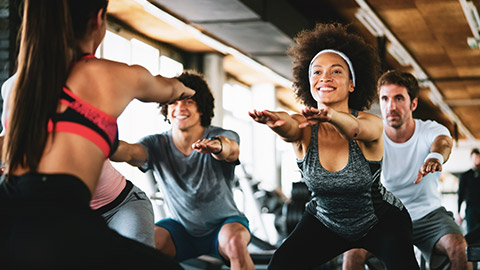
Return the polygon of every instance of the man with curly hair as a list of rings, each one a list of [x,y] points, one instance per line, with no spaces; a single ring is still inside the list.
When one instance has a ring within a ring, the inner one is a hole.
[[[297,157],[297,161],[305,182],[312,193],[312,197],[299,224],[276,251],[269,265],[269,269],[311,269],[322,264],[352,248],[361,247],[375,253],[390,269],[418,269],[413,249],[410,216],[401,202],[383,187],[380,181],[381,163],[383,152],[382,121],[378,116],[362,111],[368,109],[377,96],[375,87],[379,68],[379,60],[375,50],[357,35],[348,32],[345,26],[338,24],[317,24],[313,30],[305,30],[296,37],[296,45],[289,50],[294,59],[293,76],[296,95],[306,106],[300,114],[290,115],[284,112],[262,111],[254,110],[248,114],[257,122],[267,125],[285,141],[292,143]]]
[[[192,98],[180,100],[172,104],[161,106],[161,112],[172,125],[171,129],[161,134],[146,136],[136,144],[131,144],[121,141],[118,150],[111,159],[115,161],[124,161],[144,171],[153,170],[155,178],[160,185],[172,218],[165,218],[155,223],[155,246],[164,253],[176,258],[179,262],[202,255],[212,255],[231,265],[231,269],[254,269],[254,264],[246,248],[251,238],[247,218],[238,209],[233,198],[234,169],[239,163],[239,135],[235,132],[210,125],[214,114],[214,98],[203,76],[194,72],[188,71],[179,75],[178,80],[197,92]]]

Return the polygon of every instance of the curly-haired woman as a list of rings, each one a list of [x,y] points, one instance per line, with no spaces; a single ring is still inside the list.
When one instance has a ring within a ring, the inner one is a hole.
[[[293,76],[296,95],[306,106],[300,115],[269,111],[255,111],[248,113],[255,121],[267,125],[285,141],[292,143],[303,178],[313,195],[299,224],[273,255],[268,269],[311,269],[354,247],[362,247],[377,255],[386,265],[388,269],[418,269],[412,245],[410,216],[402,203],[383,187],[380,181],[381,163],[383,152],[382,119],[365,111],[376,98],[376,80],[379,74],[379,60],[374,49],[358,36],[348,32],[345,26],[338,24],[317,24],[314,29],[301,32],[296,38],[296,45],[288,51],[294,59]]]

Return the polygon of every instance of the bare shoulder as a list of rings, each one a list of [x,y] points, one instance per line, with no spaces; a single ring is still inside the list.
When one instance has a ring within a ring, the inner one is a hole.
[[[367,138],[366,136],[367,141],[370,141],[375,140],[382,136],[383,130],[383,122],[380,116],[371,113],[359,111],[358,117],[357,118],[359,121],[362,130],[367,130]]]
[[[102,59],[84,59],[76,63],[73,67],[66,82],[66,86],[83,100],[92,105],[114,116],[118,116],[122,112],[124,108],[131,100],[131,95],[125,90],[134,85],[129,85],[129,81],[133,81],[133,78],[128,78],[128,72],[122,72],[128,65],[118,62]]]
[[[76,70],[80,70],[84,72],[91,72],[95,74],[101,73],[103,75],[114,75],[120,73],[125,70],[125,71],[131,69],[129,65],[124,63],[105,59],[91,58],[93,59],[84,59],[77,62],[76,63],[73,68],[72,71]]]
[[[379,121],[381,122],[382,120],[380,116],[367,112],[362,111],[358,111],[358,115],[357,118],[362,119],[370,120],[375,121]]]

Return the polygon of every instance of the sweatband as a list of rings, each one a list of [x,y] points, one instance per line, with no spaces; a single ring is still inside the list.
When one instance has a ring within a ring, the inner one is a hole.
[[[334,53],[342,57],[347,64],[352,78],[353,86],[357,85],[356,84],[355,81],[355,75],[352,63],[348,57],[343,53],[339,51],[331,49],[326,49],[317,53],[312,59],[309,65],[309,69],[308,71],[309,79],[311,76],[311,68],[314,61],[320,54],[331,52],[329,53]]]
[[[210,137],[209,140],[218,140],[220,142],[221,148],[218,152],[212,153],[212,154],[216,155],[220,154],[223,150],[223,145],[222,141],[219,137],[215,136],[216,137]]]
[[[438,159],[442,165],[444,161],[444,158],[442,154],[436,152],[432,152],[428,154],[424,161],[425,163],[428,159],[435,158],[433,159]]]

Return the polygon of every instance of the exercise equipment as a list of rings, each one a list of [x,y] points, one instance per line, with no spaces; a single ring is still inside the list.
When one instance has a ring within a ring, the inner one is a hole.
[[[304,182],[292,182],[291,198],[290,202],[286,203],[284,206],[286,230],[287,235],[290,234],[301,219],[305,210],[306,204],[310,201],[311,197],[311,193]]]

